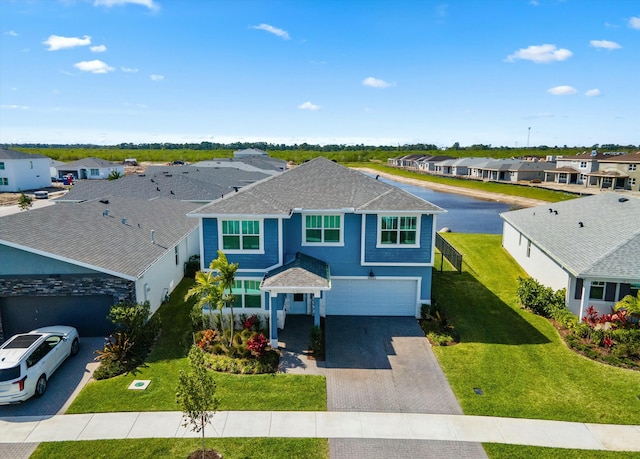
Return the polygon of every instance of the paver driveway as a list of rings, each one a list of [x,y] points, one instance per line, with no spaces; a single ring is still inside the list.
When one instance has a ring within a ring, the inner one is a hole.
[[[363,411],[450,414],[463,414],[461,409],[422,331],[414,317],[373,317],[329,316],[326,320],[326,332],[328,409],[335,411]]]
[[[416,319],[408,317],[371,317],[329,316],[325,318],[327,401],[329,411],[355,411],[454,414],[463,414],[461,409]],[[329,439],[331,459],[360,457],[377,458],[413,457],[428,458],[487,458],[480,443],[437,441],[411,440],[401,441],[381,438],[373,441],[369,439]]]

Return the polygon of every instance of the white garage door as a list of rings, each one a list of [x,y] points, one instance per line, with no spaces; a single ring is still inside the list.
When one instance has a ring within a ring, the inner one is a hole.
[[[326,292],[326,315],[332,315],[408,316],[414,316],[417,298],[417,280],[373,279],[331,279],[331,290]]]

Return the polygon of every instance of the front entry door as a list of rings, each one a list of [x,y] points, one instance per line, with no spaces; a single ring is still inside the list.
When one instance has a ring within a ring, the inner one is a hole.
[[[287,312],[290,314],[307,314],[307,309],[306,294],[298,293],[293,293],[292,297],[290,310]]]

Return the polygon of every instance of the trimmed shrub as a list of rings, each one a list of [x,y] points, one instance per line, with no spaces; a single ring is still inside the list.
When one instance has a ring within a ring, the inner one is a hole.
[[[321,360],[325,358],[325,345],[324,334],[322,328],[318,326],[313,326],[310,332],[310,336],[309,347],[312,352],[317,359]]]

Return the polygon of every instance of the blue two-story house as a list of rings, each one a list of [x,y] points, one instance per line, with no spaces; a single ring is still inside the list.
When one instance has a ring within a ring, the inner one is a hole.
[[[200,219],[201,270],[206,270],[221,249],[231,262],[239,263],[236,279],[234,312],[242,314],[259,313],[268,316],[270,325],[270,344],[277,347],[278,328],[283,328],[285,314],[310,314],[317,325],[323,315],[419,316],[421,303],[430,303],[436,219],[443,209],[400,189],[320,157],[307,162],[279,175],[254,183],[191,212],[188,216]]]

